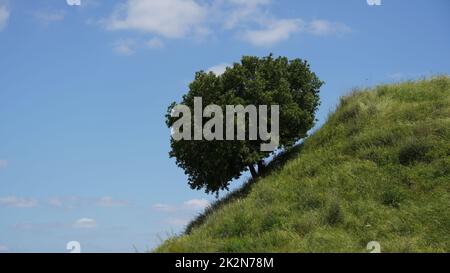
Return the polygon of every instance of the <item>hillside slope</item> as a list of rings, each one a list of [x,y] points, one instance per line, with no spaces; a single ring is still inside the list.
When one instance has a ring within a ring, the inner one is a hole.
[[[306,140],[291,159],[268,175],[215,205],[192,223],[185,234],[168,239],[157,248],[157,252],[366,252],[367,243],[374,240],[380,242],[382,252],[450,252],[450,77],[444,76],[426,80],[379,86],[373,89],[354,92],[342,99],[336,111],[330,115],[325,125]]]

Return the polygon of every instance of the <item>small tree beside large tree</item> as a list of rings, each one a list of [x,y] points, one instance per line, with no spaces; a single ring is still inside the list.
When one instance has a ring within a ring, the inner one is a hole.
[[[183,96],[180,103],[187,106],[194,112],[194,97],[202,97],[203,105],[214,104],[218,105],[225,111],[225,105],[269,105],[279,105],[279,146],[274,149],[287,149],[306,136],[308,131],[315,124],[315,113],[319,104],[319,90],[323,83],[311,70],[307,62],[300,59],[289,60],[285,57],[275,58],[271,55],[265,57],[243,56],[241,62],[227,68],[223,74],[217,76],[212,72],[199,71],[195,75],[195,79],[189,84],[189,92]],[[188,177],[190,187],[194,189],[200,189],[204,188],[207,193],[216,193],[222,189],[228,189],[229,183],[234,179],[238,179],[243,171],[249,170],[254,178],[263,173],[264,169],[264,160],[274,151],[261,151],[260,147],[262,140],[206,140],[175,140],[171,137],[171,150],[169,155],[176,158],[177,165],[183,169]],[[175,102],[169,106],[166,118],[166,123],[170,128],[178,118],[170,116],[176,104]],[[203,118],[203,124],[207,122],[209,118]]]

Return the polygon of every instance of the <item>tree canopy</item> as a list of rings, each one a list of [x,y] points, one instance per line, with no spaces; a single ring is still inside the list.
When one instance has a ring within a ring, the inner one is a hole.
[[[195,78],[189,85],[189,92],[182,97],[180,104],[185,105],[194,112],[194,97],[201,97],[204,106],[211,104],[219,105],[225,111],[226,105],[259,105],[279,105],[279,145],[270,151],[264,151],[260,149],[261,144],[268,142],[260,139],[230,140],[175,140],[172,136],[170,156],[175,158],[178,166],[184,169],[190,187],[194,189],[200,189],[204,188],[206,193],[213,193],[223,189],[228,189],[229,183],[234,179],[238,179],[243,171],[250,170],[254,177],[262,173],[264,166],[264,161],[275,149],[288,148],[307,135],[307,131],[315,124],[315,113],[319,104],[319,90],[323,83],[311,70],[308,62],[300,59],[289,60],[285,57],[274,58],[272,54],[266,57],[243,56],[240,63],[235,63],[219,76],[211,72],[200,71],[195,74]],[[175,101],[169,107],[166,116],[166,123],[168,127],[172,127],[178,118],[171,116],[176,105]],[[202,118],[203,125],[215,115]],[[248,115],[244,121],[249,122]],[[254,166],[258,166],[258,174]]]

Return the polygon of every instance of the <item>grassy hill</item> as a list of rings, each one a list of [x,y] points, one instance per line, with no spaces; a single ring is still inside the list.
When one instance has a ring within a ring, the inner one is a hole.
[[[184,234],[168,239],[157,248],[156,252],[366,252],[367,243],[374,240],[380,242],[382,252],[450,252],[450,79],[447,75],[426,80],[379,86],[373,89],[355,91],[342,99],[335,112],[330,115],[327,122],[301,145],[291,151],[276,158],[271,165],[269,174],[255,181],[250,181],[241,189],[220,200],[191,223]]]

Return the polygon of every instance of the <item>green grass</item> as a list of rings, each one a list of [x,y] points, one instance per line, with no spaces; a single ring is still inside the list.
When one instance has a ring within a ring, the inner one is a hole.
[[[380,242],[382,252],[450,252],[450,78],[446,75],[425,80],[380,86],[373,89],[360,90],[342,98],[335,112],[329,116],[324,126],[305,140],[304,144],[276,158],[271,165],[269,174],[255,181],[250,181],[240,189],[219,201],[188,225],[185,233],[165,241],[154,251],[161,252],[366,252],[367,243],[374,240]]]

